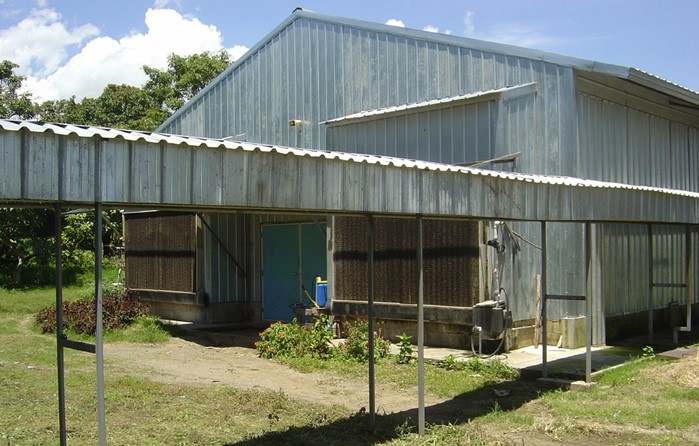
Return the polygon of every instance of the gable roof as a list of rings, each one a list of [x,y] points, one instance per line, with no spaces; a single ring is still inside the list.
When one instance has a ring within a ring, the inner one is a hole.
[[[699,93],[639,69],[568,56],[546,51],[487,41],[395,26],[355,19],[322,14],[300,8],[296,8],[291,15],[269,33],[240,58],[221,73],[208,85],[158,127],[158,130],[165,128],[200,98],[222,81],[232,72],[242,65],[283,30],[299,19],[305,19],[415,39],[422,41],[456,46],[508,56],[516,56],[573,68],[580,71],[601,74],[627,80],[687,102],[699,107]]]

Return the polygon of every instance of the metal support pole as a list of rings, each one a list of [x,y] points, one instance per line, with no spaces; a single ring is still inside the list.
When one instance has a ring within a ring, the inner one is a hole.
[[[62,307],[63,300],[62,291],[62,232],[61,209],[60,205],[56,205],[55,210],[54,233],[55,241],[56,289],[56,324],[57,346],[57,364],[59,419],[60,445],[65,446],[67,442],[66,416],[65,403],[65,383],[64,354],[62,342],[63,338]]]
[[[418,282],[417,323],[418,322],[417,332],[418,350],[418,431],[419,435],[425,435],[425,410],[424,387],[424,295],[423,250],[423,219],[422,215],[418,215],[416,220],[417,242],[417,256]]]
[[[542,337],[542,377],[546,378],[548,376],[547,363],[547,291],[546,287],[547,275],[547,252],[546,221],[541,221],[541,244],[542,248],[541,265],[541,305]]]
[[[96,340],[95,344],[96,362],[97,411],[98,419],[98,440],[100,446],[104,446],[106,442],[105,411],[104,398],[104,367],[103,340],[102,279],[102,206],[98,201],[95,206],[95,288],[96,310]]]
[[[648,310],[648,343],[652,344],[654,339],[653,328],[654,307],[653,298],[653,239],[652,224],[647,224],[648,250],[648,298],[647,302]]]
[[[367,310],[368,324],[368,350],[369,397],[369,404],[370,426],[372,430],[375,428],[375,375],[374,364],[375,360],[374,343],[374,313],[373,309],[374,293],[374,219],[370,213],[367,220],[367,294],[368,312]]]
[[[586,267],[585,272],[586,296],[585,300],[586,330],[586,372],[585,377],[586,383],[591,383],[592,363],[591,349],[592,339],[592,296],[591,269],[591,222],[585,222],[585,257]]]
[[[692,294],[693,290],[692,257],[692,237],[689,224],[686,228],[686,238],[685,242],[686,256],[686,276],[685,283],[686,287],[685,291],[686,295],[686,326],[687,331],[691,331],[692,321]]]
[[[692,281],[692,247],[690,226],[687,224],[685,234],[685,281],[684,285],[685,289],[686,309],[686,320],[684,326],[677,327],[673,327],[673,341],[675,346],[679,346],[679,332],[682,331],[691,332],[692,308],[692,294],[693,288]]]

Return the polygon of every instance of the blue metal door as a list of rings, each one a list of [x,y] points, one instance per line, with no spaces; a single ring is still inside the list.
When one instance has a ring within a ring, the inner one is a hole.
[[[314,289],[314,279],[317,275],[324,279],[327,279],[326,274],[327,267],[326,258],[326,237],[324,231],[325,227],[318,224],[304,224],[301,225],[302,279],[302,283],[311,295],[313,295]],[[307,296],[303,303],[308,303]]]
[[[315,224],[289,224],[285,225],[267,225],[263,227],[263,319],[269,321],[290,321],[294,316],[292,305],[301,303],[309,305],[310,303],[301,288],[302,283],[310,293],[312,293],[314,276],[319,275],[325,278],[326,272],[326,239],[322,231],[323,227]]]

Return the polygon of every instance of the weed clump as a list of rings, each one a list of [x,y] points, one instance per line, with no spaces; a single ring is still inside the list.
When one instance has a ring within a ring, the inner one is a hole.
[[[344,359],[362,362],[368,362],[369,358],[369,325],[367,319],[358,319],[354,321],[347,323],[345,327],[346,335],[345,342],[341,344],[337,347],[340,357]],[[390,341],[382,337],[380,331],[374,331],[374,356],[375,360],[387,357],[390,352]]]
[[[276,322],[259,334],[260,340],[254,344],[260,356],[266,358],[299,358],[307,356],[323,359],[336,358],[361,362],[367,362],[369,357],[368,321],[362,319],[345,324],[346,340],[336,348],[331,342],[333,335],[327,316],[321,314],[314,318],[313,323],[309,325],[300,325],[295,318],[291,323]],[[374,332],[374,351],[375,359],[383,358],[389,355],[390,342],[382,337],[379,332]]]
[[[108,330],[118,330],[129,326],[140,317],[148,315],[149,311],[148,306],[140,301],[137,292],[117,287],[103,291],[103,329]],[[78,334],[94,335],[96,331],[96,299],[94,295],[90,298],[73,301],[64,301],[62,307],[62,319],[64,328]],[[35,320],[42,333],[56,333],[56,305],[54,304],[41,310],[36,316]]]
[[[259,356],[266,358],[298,358],[306,355],[321,358],[327,358],[333,355],[333,348],[331,342],[333,335],[332,331],[328,329],[328,315],[321,314],[314,318],[313,323],[308,327],[299,324],[296,319],[289,323],[276,322],[259,334],[260,340],[255,343]]]

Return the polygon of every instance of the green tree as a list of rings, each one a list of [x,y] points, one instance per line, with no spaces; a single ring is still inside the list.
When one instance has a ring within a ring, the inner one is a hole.
[[[75,97],[60,100],[48,101],[36,106],[36,113],[42,120],[47,121],[151,131],[155,129],[173,113],[213,80],[222,71],[230,64],[230,58],[227,52],[222,50],[216,53],[205,52],[185,57],[173,54],[168,57],[168,67],[164,71],[147,66],[142,67],[149,79],[142,88],[126,85],[108,84],[97,98],[85,98],[81,101],[76,101]]]
[[[51,277],[52,227],[54,212],[50,210],[46,210],[22,208],[0,208],[0,286],[17,286],[35,281],[44,282]],[[30,277],[24,271],[33,271]]]
[[[36,105],[32,102],[31,94],[27,93],[17,93],[25,78],[16,74],[15,70],[19,66],[8,60],[3,60],[0,64],[0,118],[11,119],[28,119],[34,117]]]
[[[143,88],[125,85],[108,84],[99,96],[78,101],[74,97],[34,104],[30,93],[18,93],[25,78],[14,73],[17,65],[9,61],[0,62],[0,118],[39,119],[46,121],[150,131],[155,129],[175,111],[207,85],[231,63],[227,51],[214,53],[206,52],[189,56],[169,55],[166,71],[143,66],[148,79]],[[30,209],[0,209],[0,286],[44,285],[53,282],[53,211]],[[64,217],[63,245],[64,249],[64,283],[77,280],[80,274],[90,268],[93,258],[93,214],[77,214]],[[121,244],[121,215],[116,211],[107,212],[104,238],[106,255],[114,255]]]
[[[217,52],[204,52],[185,57],[173,54],[168,57],[168,69],[160,70],[147,66],[142,67],[149,79],[143,87],[168,116],[181,107],[207,85],[226,68],[231,64],[230,55],[224,50]]]

